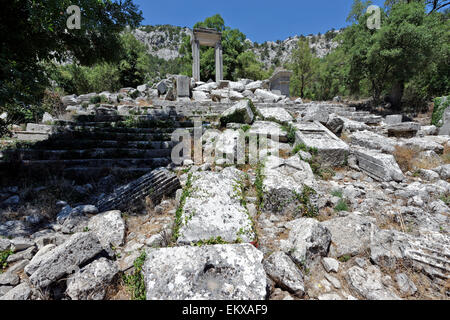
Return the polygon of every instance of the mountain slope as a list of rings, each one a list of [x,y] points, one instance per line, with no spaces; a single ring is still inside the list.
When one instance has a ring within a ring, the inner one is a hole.
[[[184,36],[192,34],[192,29],[168,25],[159,25],[157,26],[143,26],[133,31],[134,36],[140,41],[146,45],[150,54],[168,61],[180,57],[179,50]],[[301,36],[295,36],[281,41],[279,40],[275,42],[269,41],[259,44],[248,39],[246,40],[250,45],[252,50],[261,62],[263,62],[266,68],[282,65],[288,61],[291,54]],[[314,54],[319,57],[324,57],[332,50],[337,47],[337,43],[333,39],[340,32],[332,30],[324,34],[306,36],[310,41],[310,46]]]

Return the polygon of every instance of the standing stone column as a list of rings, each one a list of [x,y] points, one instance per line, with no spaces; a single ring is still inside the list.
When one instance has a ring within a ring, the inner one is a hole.
[[[192,42],[192,55],[193,59],[192,64],[192,75],[195,81],[200,81],[200,45],[199,41],[194,39]]]
[[[217,42],[215,46],[215,52],[216,72],[216,82],[223,80],[223,59],[222,46],[220,42]]]

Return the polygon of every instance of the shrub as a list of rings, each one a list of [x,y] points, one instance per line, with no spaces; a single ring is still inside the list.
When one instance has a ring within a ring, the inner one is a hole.
[[[436,126],[440,126],[439,122],[443,117],[445,109],[450,106],[450,96],[446,97],[435,98],[434,102],[434,106],[431,123]]]
[[[413,149],[405,147],[397,146],[396,145],[394,153],[394,156],[398,164],[403,172],[412,171],[413,171],[415,167],[414,164],[414,159],[417,154]]]
[[[349,207],[347,203],[344,199],[341,199],[338,203],[334,209],[337,212],[345,211],[349,211]]]
[[[132,300],[146,300],[145,284],[144,280],[144,276],[142,272],[142,268],[144,264],[146,259],[146,254],[144,250],[139,257],[134,261],[134,272],[130,275],[124,275],[123,279],[130,292],[132,296]]]
[[[48,112],[53,115],[57,115],[56,116],[64,114],[65,110],[64,106],[61,100],[62,94],[61,90],[54,89],[52,90],[46,89],[48,90],[45,90],[43,99],[42,104],[42,109]]]
[[[319,211],[319,209],[313,204],[311,200],[311,196],[316,195],[317,193],[314,189],[306,185],[303,188],[301,195],[295,192],[294,193],[295,198],[296,198],[301,204],[298,208],[302,216],[305,217],[313,218],[317,216]]]
[[[289,143],[294,143],[296,139],[296,131],[295,127],[290,124],[286,125],[283,125],[282,128],[283,131],[287,132],[287,138]]]
[[[256,178],[254,183],[257,194],[257,206],[259,213],[263,206],[264,198],[263,182],[265,177],[263,173],[264,169],[264,163],[260,162],[258,162],[255,172]]]
[[[7,251],[0,252],[0,273],[1,273],[6,269],[7,265],[7,258],[14,253],[10,250],[5,250]]]
[[[93,104],[99,104],[101,101],[101,97],[97,95],[98,96],[95,96],[91,98],[90,99],[90,103]]]

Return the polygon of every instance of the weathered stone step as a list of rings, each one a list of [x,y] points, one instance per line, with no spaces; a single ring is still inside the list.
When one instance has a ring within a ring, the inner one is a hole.
[[[154,122],[145,122],[141,124],[136,127],[132,127],[128,124],[124,122],[92,122],[76,123],[66,126],[71,129],[78,130],[88,129],[93,128],[107,129],[114,130],[120,132],[142,132],[140,131],[151,132],[158,130],[165,131],[164,128],[168,131],[173,130],[177,128],[184,128],[193,126],[193,121],[156,121]]]
[[[94,115],[90,114],[80,114],[75,116],[75,121],[79,123],[94,122],[117,122],[124,121],[130,119],[145,119],[153,121],[164,120],[172,120],[176,121],[179,120],[183,120],[185,116],[184,114],[172,113],[160,113],[152,115],[130,115],[128,116],[118,115],[113,112],[110,114],[98,114]]]
[[[114,159],[86,159],[64,160],[25,160],[21,162],[24,169],[37,169],[42,168],[49,169],[53,167],[60,168],[77,167],[92,167],[111,168],[146,167],[150,167],[154,168],[167,165],[171,162],[170,158],[166,158],[137,159],[132,158]],[[9,164],[2,160],[1,164]]]
[[[67,150],[50,150],[22,149],[10,150],[3,152],[3,158],[10,161],[31,160],[64,160],[87,159],[98,159],[109,158],[113,159],[118,158],[154,158],[169,157],[171,154],[171,149],[150,149],[146,150],[138,149],[114,148],[95,148],[91,149],[83,149],[79,150],[75,149]]]
[[[98,130],[99,131],[80,131],[68,132],[61,134],[52,137],[52,139],[82,139],[105,140],[128,141],[171,141],[171,134],[167,133],[119,133],[115,132]]]
[[[127,141],[105,140],[94,140],[90,139],[78,140],[62,140],[57,139],[55,140],[51,139],[46,141],[40,142],[34,146],[41,149],[54,150],[61,150],[84,149],[89,149],[96,148],[100,146],[103,148],[125,148],[145,150],[152,149],[169,149],[174,146],[174,142],[168,141]]]

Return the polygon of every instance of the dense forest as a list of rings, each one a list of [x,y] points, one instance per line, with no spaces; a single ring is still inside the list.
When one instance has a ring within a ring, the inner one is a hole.
[[[174,38],[181,41],[180,57],[168,61],[148,53],[147,47],[133,36],[132,31],[139,26],[143,19],[142,14],[132,0],[119,1],[102,1],[92,0],[35,2],[30,0],[16,1],[9,0],[10,4],[2,10],[0,67],[0,114],[6,111],[9,118],[1,121],[4,127],[6,123],[20,123],[37,119],[46,111],[51,111],[60,96],[66,94],[80,94],[89,92],[116,91],[123,87],[135,87],[144,83],[152,84],[168,74],[180,74],[191,75],[191,56],[190,35],[181,36],[175,28],[171,33]],[[371,16],[365,12],[371,1],[355,0],[347,19],[349,26],[337,33],[330,31],[324,36],[338,43],[338,47],[323,57],[318,57],[311,48],[311,41],[316,41],[315,37],[301,36],[288,62],[283,65],[276,60],[269,70],[250,48],[264,48],[267,44],[250,44],[240,30],[227,27],[222,17],[218,14],[197,23],[193,27],[209,27],[222,32],[224,53],[224,75],[226,79],[233,80],[247,78],[256,80],[270,77],[276,65],[293,71],[291,95],[314,100],[329,100],[338,95],[356,99],[371,97],[376,104],[389,103],[393,108],[424,109],[432,98],[450,94],[450,27],[448,1],[400,0],[387,0],[381,11],[381,29],[367,29],[367,21]],[[74,3],[94,10],[83,11],[84,29],[66,31],[66,15],[62,14],[63,9]],[[214,79],[214,50],[210,48],[201,48],[202,79]],[[140,27],[148,31],[155,30],[152,26]]]

